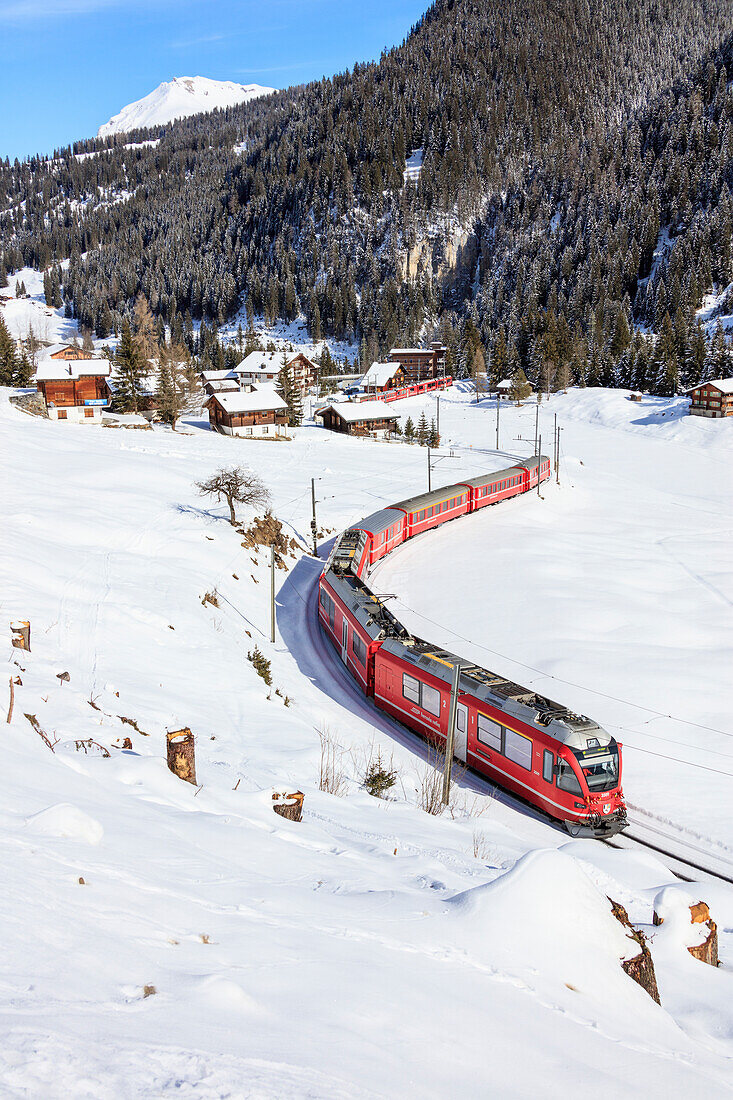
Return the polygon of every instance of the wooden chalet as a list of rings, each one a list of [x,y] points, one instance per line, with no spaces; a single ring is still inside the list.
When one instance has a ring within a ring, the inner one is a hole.
[[[686,394],[691,398],[690,415],[701,416],[711,418],[720,418],[733,415],[733,379],[717,379],[702,383],[687,390]]]
[[[283,351],[255,351],[246,356],[234,369],[233,373],[239,380],[241,384],[275,383],[283,366]],[[316,382],[318,371],[316,365],[301,352],[293,354],[287,352],[287,365],[291,372],[295,385],[304,393]]]
[[[392,362],[400,364],[404,372],[403,383],[408,385],[426,381],[445,374],[447,349],[439,343],[434,343],[428,348],[393,348],[389,353],[389,358]]]
[[[72,343],[56,343],[45,348],[41,354],[42,359],[48,359],[68,361],[90,360],[95,358],[93,351],[85,349]]]
[[[243,390],[232,393],[225,392],[214,393],[206,404],[208,409],[211,428],[223,434],[250,437],[274,438],[287,435],[288,413],[286,402],[275,392],[274,386],[246,386]]]
[[[394,431],[400,418],[388,403],[378,400],[358,402],[346,402],[330,404],[316,411],[315,415],[321,418],[325,428],[348,435],[377,437]]]
[[[100,422],[104,408],[108,407],[111,395],[109,385],[111,367],[108,359],[96,359],[87,353],[76,355],[83,350],[69,346],[73,355],[44,356],[37,365],[35,378],[37,389],[43,396],[50,419],[80,422]]]
[[[361,380],[360,385],[363,390],[369,393],[380,394],[399,387],[405,384],[405,372],[401,364],[391,361],[386,362],[374,362]]]

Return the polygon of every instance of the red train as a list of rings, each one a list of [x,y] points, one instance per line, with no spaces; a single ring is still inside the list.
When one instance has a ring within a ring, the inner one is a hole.
[[[571,712],[568,708],[410,634],[365,583],[371,567],[400,543],[440,524],[527,491],[551,476],[549,459],[542,455],[497,472],[439,489],[386,507],[348,529],[337,540],[319,583],[319,621],[346,666],[375,705],[436,744],[444,744],[447,737],[454,663],[461,662],[455,733],[455,757],[564,824],[571,836],[612,836],[627,825],[621,785],[621,745],[591,719]]]
[[[441,376],[424,381],[377,393],[367,391],[357,396],[356,400],[369,400],[377,396],[381,401],[390,402],[444,389],[450,387],[453,382],[452,376]]]

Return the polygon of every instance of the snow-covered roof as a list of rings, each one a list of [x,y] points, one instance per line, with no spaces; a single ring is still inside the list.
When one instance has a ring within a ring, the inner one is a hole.
[[[497,389],[507,389],[511,388],[513,383],[511,379],[505,379],[497,384]]]
[[[276,393],[274,386],[256,386],[250,391],[242,391],[234,393],[218,393],[212,396],[212,400],[216,400],[228,413],[236,413],[277,410],[287,410],[287,403]]]
[[[47,358],[59,352],[69,348],[73,348],[76,350],[75,345],[70,341],[54,343],[46,347],[39,353],[42,358]]]
[[[364,420],[388,418],[393,419],[399,419],[391,405],[383,401],[377,400],[371,400],[357,403],[351,402],[335,403],[325,406],[317,411],[319,415],[331,408],[335,412],[344,420],[349,423]]]
[[[689,393],[703,386],[712,386],[726,394],[733,394],[733,377],[726,379],[712,379],[705,382],[701,382],[689,388],[684,392]]]
[[[209,381],[205,383],[213,392],[239,392],[240,386],[238,380],[233,377],[219,380]]]
[[[432,348],[393,348],[389,351],[391,355],[400,354],[427,354],[431,355],[436,351],[441,351],[446,350],[441,347],[436,349]]]
[[[109,377],[111,370],[111,365],[107,359],[71,360],[56,360],[44,358],[38,362],[35,375],[36,381],[75,381],[83,377],[94,376]]]
[[[234,372],[228,369],[222,369],[220,370],[211,370],[201,372],[201,376],[204,382],[222,381],[223,380],[233,378],[235,377]]]
[[[400,365],[393,362],[373,362],[370,368],[361,380],[361,385],[365,387],[382,387],[386,385],[390,382]]]
[[[257,374],[258,372],[277,373],[283,368],[283,351],[272,352],[254,351],[245,357],[235,368],[235,373],[246,373]]]

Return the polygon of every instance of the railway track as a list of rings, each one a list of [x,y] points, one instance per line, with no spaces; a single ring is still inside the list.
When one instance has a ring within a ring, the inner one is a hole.
[[[660,836],[652,840],[645,838],[636,832],[626,830],[612,839],[602,839],[602,843],[620,850],[633,851],[636,846],[652,851],[664,857],[672,874],[681,881],[690,882],[700,882],[699,876],[692,876],[687,872],[694,870],[706,877],[733,885],[733,862],[717,855],[711,859],[709,853],[702,853],[708,856],[707,863],[700,862],[696,854],[703,851],[693,843],[674,837],[660,830],[640,822],[632,822],[631,830],[649,829]],[[685,854],[671,850],[659,841],[664,839],[686,849]],[[718,863],[717,867],[711,866],[711,862]]]

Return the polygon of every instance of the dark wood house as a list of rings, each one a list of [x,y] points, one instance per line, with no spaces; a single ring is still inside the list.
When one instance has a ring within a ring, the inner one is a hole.
[[[733,415],[733,379],[718,379],[698,384],[685,392],[691,399],[690,414],[700,416],[712,418],[719,418]]]
[[[373,401],[333,403],[317,410],[315,415],[321,418],[325,428],[348,435],[365,436],[374,436],[383,435],[394,431],[400,418],[386,402],[371,400]]]
[[[224,434],[251,437],[275,438],[279,436],[287,435],[288,417],[287,404],[276,392],[273,386],[249,386],[235,393],[214,393],[207,403],[211,428]]]
[[[43,396],[50,419],[80,422],[100,422],[103,411],[109,404],[111,394],[108,383],[111,371],[110,362],[105,359],[97,359],[85,356],[69,358],[62,356],[41,359],[37,365],[35,378],[37,389]],[[72,348],[74,352],[83,350]]]
[[[380,394],[399,387],[405,384],[405,372],[401,364],[390,361],[388,362],[374,362],[361,380],[360,385],[363,390],[369,393]]]
[[[445,375],[447,349],[439,343],[434,343],[428,348],[392,348],[389,354],[390,361],[401,364],[404,372],[404,384],[414,384]]]

